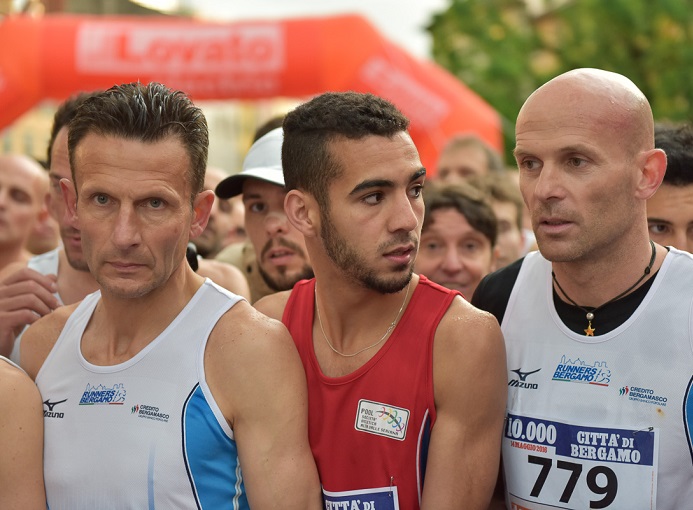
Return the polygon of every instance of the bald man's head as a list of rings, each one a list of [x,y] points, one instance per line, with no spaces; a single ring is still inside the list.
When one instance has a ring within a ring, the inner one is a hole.
[[[637,86],[629,79],[619,74],[598,69],[583,68],[569,71],[552,79],[532,93],[521,108],[517,120],[516,131],[521,130],[529,123],[546,122],[546,117],[553,117],[552,121],[546,124],[547,129],[560,125],[565,125],[566,119],[572,119],[576,129],[596,123],[602,125],[614,135],[618,143],[632,154],[654,148],[654,123],[651,108],[647,99]],[[542,112],[544,117],[536,118]]]
[[[57,222],[50,214],[48,210],[47,199],[49,193],[50,183],[48,171],[43,169],[41,182],[43,199],[38,218],[33,227],[26,244],[27,250],[33,254],[38,255],[54,249],[59,246],[60,242],[59,228]]]
[[[0,156],[0,248],[7,251],[20,252],[23,248],[38,217],[44,202],[44,169],[31,158],[21,155],[4,154]]]
[[[647,228],[645,202],[654,193],[661,182],[666,166],[666,157],[662,151],[654,148],[654,126],[651,109],[643,93],[628,78],[611,72],[594,69],[577,69],[558,76],[537,89],[527,100],[521,109],[517,119],[515,156],[520,172],[520,186],[524,200],[528,207],[540,250],[546,258],[555,262],[583,261],[599,252],[603,253],[622,242],[625,250],[633,239],[646,239]]]

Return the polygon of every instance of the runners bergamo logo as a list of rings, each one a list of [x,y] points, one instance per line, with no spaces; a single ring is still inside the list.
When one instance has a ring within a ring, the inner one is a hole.
[[[126,391],[122,383],[113,384],[113,387],[107,387],[100,384],[96,386],[87,385],[85,390],[80,400],[79,405],[122,405],[125,401]]]
[[[608,369],[606,361],[596,361],[591,364],[578,358],[573,360],[563,355],[556,369],[552,379],[555,381],[560,381],[571,382],[604,386],[609,386],[611,375],[611,371]]]

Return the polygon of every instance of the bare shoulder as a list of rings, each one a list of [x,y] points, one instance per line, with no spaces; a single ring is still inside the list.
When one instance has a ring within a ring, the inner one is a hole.
[[[257,402],[268,401],[271,395],[278,395],[284,392],[300,392],[305,383],[303,368],[294,343],[285,326],[279,321],[262,314],[246,302],[242,301],[238,303],[220,319],[211,334],[206,347],[204,362],[207,382],[224,415],[232,427],[239,416],[248,416],[256,411]]]
[[[228,263],[212,259],[201,259],[199,262],[198,275],[209,278],[216,283],[230,291],[247,299],[250,299],[250,290],[245,276],[240,269]]]
[[[41,406],[41,395],[37,387],[24,371],[10,364],[0,360],[0,407],[3,411],[0,415],[0,430],[9,430],[3,427],[3,423],[21,423],[25,426],[30,425],[23,420],[27,420],[31,415],[37,419],[32,422],[36,423],[42,419]]]
[[[2,434],[0,438],[0,445],[4,448],[11,448],[15,446],[7,443],[24,437],[24,433],[42,424],[42,407],[40,394],[37,387],[24,371],[10,364],[0,360],[0,410],[0,430]],[[7,441],[3,445],[3,440]]]
[[[20,363],[22,367],[32,379],[36,378],[37,374],[61,333],[66,323],[70,316],[79,304],[79,302],[71,305],[60,307],[36,321],[23,333],[20,354]]]
[[[226,363],[238,364],[259,361],[272,364],[284,349],[294,349],[293,343],[287,329],[281,322],[262,313],[246,302],[242,300],[221,317],[210,336],[207,348],[208,352],[220,350],[216,359],[226,359]]]
[[[275,319],[280,320],[282,319],[283,313],[292,291],[284,291],[266,296],[254,303],[254,307],[259,311],[264,314]]]
[[[9,417],[13,414],[13,410],[20,406],[27,405],[28,402],[39,400],[39,392],[36,386],[27,375],[20,369],[10,364],[0,360],[0,406],[3,410],[3,413]]]
[[[477,334],[500,332],[500,327],[495,317],[490,313],[476,307],[458,295],[452,302],[441,321],[439,328],[443,328],[444,331],[449,330],[453,330],[459,333],[458,328],[470,328]]]
[[[435,338],[436,350],[444,349],[451,353],[455,352],[464,357],[474,356],[483,357],[494,352],[505,355],[503,338],[499,324],[493,315],[477,308],[462,298],[458,296],[453,301],[439,324]]]
[[[217,324],[214,332],[229,332],[236,336],[242,336],[249,332],[253,332],[255,337],[259,334],[270,333],[279,329],[284,329],[283,325],[277,320],[260,311],[255,307],[244,301],[240,301],[225,314],[221,318]]]

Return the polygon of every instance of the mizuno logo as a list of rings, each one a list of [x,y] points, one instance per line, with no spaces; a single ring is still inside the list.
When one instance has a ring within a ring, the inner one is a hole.
[[[54,407],[59,404],[63,403],[67,401],[67,399],[65,399],[61,401],[54,402],[50,402],[50,399],[48,399],[42,403],[47,406],[50,413],[51,412],[52,412]]]
[[[530,372],[522,372],[521,369],[516,369],[511,371],[517,374],[520,380],[524,382],[529,375],[539,372],[541,368]]]

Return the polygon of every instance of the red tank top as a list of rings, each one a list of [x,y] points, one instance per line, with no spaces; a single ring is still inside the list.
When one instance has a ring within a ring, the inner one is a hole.
[[[313,349],[314,292],[315,279],[302,281],[293,288],[282,318],[295,341],[306,372],[309,398],[309,439],[321,479],[326,508],[371,510],[394,509],[419,509],[426,465],[428,441],[436,416],[434,401],[432,370],[432,351],[434,335],[440,321],[457,292],[446,289],[420,276],[419,283],[400,321],[389,338],[372,359],[351,374],[335,378],[327,377],[322,373]]]

